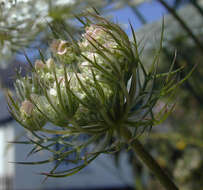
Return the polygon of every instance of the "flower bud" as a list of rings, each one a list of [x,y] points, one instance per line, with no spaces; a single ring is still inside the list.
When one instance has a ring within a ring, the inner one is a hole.
[[[57,96],[57,92],[56,89],[52,88],[49,90],[50,95],[55,96]]]
[[[22,102],[20,109],[22,113],[28,116],[30,116],[32,113],[34,107],[32,103],[28,100],[26,100]]]
[[[53,53],[57,53],[57,50],[60,43],[60,40],[54,39],[51,44],[50,47],[50,48]]]
[[[64,55],[67,51],[67,43],[68,42],[61,40],[57,48],[57,54],[62,55]]]
[[[48,68],[49,69],[53,68],[54,64],[54,60],[51,58],[49,58],[46,62],[46,64]]]
[[[43,60],[36,60],[35,63],[35,69],[37,70],[44,69],[45,68],[45,64],[41,61]]]
[[[101,27],[100,27],[96,25],[92,25],[88,27],[86,27],[86,33],[83,35],[86,39],[91,40],[91,38],[97,39],[101,38],[104,33],[104,32]]]

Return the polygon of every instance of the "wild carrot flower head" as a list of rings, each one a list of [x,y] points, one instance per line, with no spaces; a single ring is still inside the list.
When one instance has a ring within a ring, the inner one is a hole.
[[[131,26],[133,39],[131,42],[126,34],[118,25],[108,21],[98,15],[89,14],[82,17],[77,18],[84,24],[85,32],[77,42],[74,38],[71,43],[67,39],[59,40],[61,39],[54,40],[50,47],[54,56],[46,60],[43,57],[35,62],[35,66],[28,60],[32,68],[31,75],[18,79],[15,83],[17,98],[13,98],[9,93],[9,106],[13,117],[35,136],[35,140],[31,140],[36,153],[40,150],[48,150],[54,154],[52,158],[46,161],[40,161],[36,163],[42,164],[53,161],[57,161],[56,167],[45,175],[56,177],[62,177],[71,175],[79,171],[91,162],[101,153],[106,153],[113,152],[119,149],[124,142],[121,137],[122,129],[126,128],[133,133],[132,140],[139,137],[146,129],[158,124],[166,118],[171,109],[166,109],[167,105],[162,108],[155,116],[152,109],[160,98],[172,92],[175,87],[183,81],[181,81],[177,84],[173,78],[179,70],[172,71],[172,66],[168,73],[158,74],[157,72],[158,54],[153,58],[151,67],[146,67],[140,58],[141,50],[137,43],[135,33]],[[71,169],[61,172],[55,172],[56,168],[71,154],[77,154],[75,161],[76,166]],[[54,151],[52,147],[53,143],[59,143],[63,147],[58,151]],[[54,124],[57,128],[52,128],[45,124],[48,122]],[[65,151],[64,147],[68,147],[70,151]],[[81,140],[80,137],[85,135],[85,139]],[[50,134],[59,136],[50,137]]]

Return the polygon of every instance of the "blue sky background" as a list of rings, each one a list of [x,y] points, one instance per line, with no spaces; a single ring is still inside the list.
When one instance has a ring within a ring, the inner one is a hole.
[[[131,34],[128,22],[130,20],[132,24],[135,31],[141,28],[143,25],[136,15],[135,15],[130,7],[126,6],[123,8],[109,13],[113,16],[113,20],[116,22],[119,21],[119,24],[124,24],[124,28],[128,35],[130,35]],[[148,24],[149,23],[159,20],[166,14],[167,14],[167,11],[159,2],[155,1],[151,1],[140,4],[137,8],[144,17]],[[36,58],[37,50],[36,51],[32,49],[30,52],[30,50],[26,50],[27,53],[31,60]],[[26,62],[24,55],[20,54],[17,54],[16,59],[20,60],[18,61]],[[175,0],[166,0],[170,6],[171,5],[172,5]],[[108,9],[111,8],[110,6],[106,8]]]
[[[149,1],[151,2],[146,2],[139,5],[137,7],[139,11],[144,17],[145,20],[149,23],[159,20],[166,14],[168,13],[167,11],[159,2],[155,1]],[[128,21],[129,19],[132,23],[135,30],[135,31],[141,28],[143,25],[139,19],[133,12],[131,8],[126,6],[126,7],[123,8],[115,11],[113,12],[112,13],[114,17],[114,19],[119,21],[119,23],[124,23],[128,25]],[[170,6],[171,5],[172,5],[174,1],[175,0],[166,0]],[[129,26],[126,30],[127,33],[130,34],[130,31]]]

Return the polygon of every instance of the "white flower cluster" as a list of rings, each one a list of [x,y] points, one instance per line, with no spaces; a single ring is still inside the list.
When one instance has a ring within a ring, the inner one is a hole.
[[[102,76],[102,72],[96,69],[92,66],[92,62],[96,62],[99,66],[111,72],[110,62],[109,64],[98,52],[95,52],[95,48],[93,48],[93,43],[95,46],[97,42],[105,42],[105,46],[110,48],[111,51],[115,51],[115,53],[119,54],[119,51],[115,50],[116,44],[110,36],[100,27],[95,25],[88,27],[80,42],[78,42],[78,47],[81,54],[78,55],[75,51],[72,45],[66,41],[62,40],[54,40],[50,47],[53,53],[55,58],[49,58],[47,61],[37,60],[36,59],[34,67],[36,73],[36,77],[40,84],[43,84],[46,89],[43,93],[38,91],[38,86],[35,85],[34,80],[30,83],[29,80],[20,80],[16,82],[25,89],[25,82],[30,90],[31,98],[35,103],[35,107],[30,100],[26,99],[22,101],[20,110],[21,112],[21,117],[23,117],[23,122],[30,121],[30,116],[33,116],[33,114],[38,115],[40,114],[38,110],[39,109],[46,113],[49,118],[55,118],[52,120],[57,120],[57,116],[55,111],[47,98],[48,97],[59,112],[62,101],[65,105],[69,105],[69,101],[67,95],[67,86],[80,100],[85,102],[88,95],[84,88],[88,89],[92,96],[100,96],[101,94],[97,94],[95,87],[95,80],[98,86],[99,85],[103,92],[103,95],[108,99],[112,95],[113,91],[112,86],[105,81]],[[84,109],[82,105],[79,104],[78,111],[79,112]],[[26,93],[26,90],[23,91]],[[80,56],[83,55],[84,57]],[[85,57],[88,59],[83,58]]]
[[[4,60],[5,64],[7,60],[11,58],[13,50],[18,49],[20,47],[24,47],[28,45],[39,33],[47,27],[47,21],[53,21],[52,15],[50,15],[50,11],[52,11],[53,7],[64,7],[64,5],[68,6],[72,6],[75,1],[73,0],[56,0],[49,3],[45,0],[16,0],[18,1],[13,0],[7,1],[9,0],[0,0],[0,41],[3,41],[0,44],[0,58]]]

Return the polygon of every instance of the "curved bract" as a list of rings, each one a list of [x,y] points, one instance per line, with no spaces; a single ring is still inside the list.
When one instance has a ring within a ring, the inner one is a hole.
[[[109,153],[119,150],[123,144],[131,142],[126,142],[123,133],[129,131],[132,135],[132,141],[140,136],[146,129],[158,124],[164,120],[174,107],[168,107],[167,103],[155,115],[153,109],[159,99],[172,93],[177,86],[183,82],[186,78],[177,83],[175,79],[177,73],[180,69],[172,71],[173,63],[168,73],[157,74],[157,67],[158,59],[161,48],[161,43],[150,68],[146,68],[140,59],[141,49],[136,41],[135,33],[131,25],[133,39],[132,43],[126,34],[118,25],[108,21],[100,16],[89,13],[77,18],[84,26],[85,32],[79,40],[66,41],[66,39],[55,39],[51,45],[52,57],[47,60],[42,56],[40,60],[36,60],[34,67],[28,59],[31,67],[31,74],[17,79],[15,85],[17,97],[13,99],[12,94],[8,93],[9,101],[9,107],[12,115],[18,122],[36,137],[25,143],[29,143],[35,145],[31,153],[47,150],[53,153],[53,157],[44,161],[34,162],[27,162],[24,164],[42,164],[54,161],[58,162],[51,172],[44,174],[54,177],[62,177],[71,175],[79,171],[91,162],[101,153]],[[62,172],[55,172],[56,168],[64,161],[68,161],[67,156],[71,154],[77,154],[76,159],[71,161],[77,165],[73,168]],[[62,148],[56,152],[52,146],[57,143],[61,144]],[[49,122],[58,127],[53,129],[44,125]],[[83,134],[87,136],[83,140],[80,138]],[[69,147],[68,151],[63,147]],[[58,135],[53,137],[50,134]],[[161,42],[163,36],[162,31]]]

